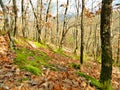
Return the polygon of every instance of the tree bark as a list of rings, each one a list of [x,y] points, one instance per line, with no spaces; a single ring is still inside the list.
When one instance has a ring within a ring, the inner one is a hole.
[[[59,29],[59,18],[58,13],[59,11],[58,0],[57,1],[57,20],[56,33],[56,45],[58,45],[59,39],[58,41],[59,37],[58,35]]]
[[[75,32],[74,31],[75,35],[74,37],[75,41],[75,45],[74,52],[72,53],[76,54],[77,53],[78,45],[78,41],[77,43],[78,37],[77,39],[78,35],[78,26],[76,26],[76,30],[74,30]],[[76,9],[77,13],[76,19],[77,23],[79,19],[79,13],[80,9],[79,11],[80,5],[80,1],[79,0],[75,0]]]
[[[8,31],[6,30],[9,30],[7,28],[9,27],[8,18],[7,12],[2,0],[0,0],[0,4],[2,8],[4,16],[4,21],[5,19],[4,24],[4,30]]]
[[[22,18],[22,29],[23,37],[25,38],[26,37],[25,34],[25,15],[24,4],[24,0],[21,0],[21,6]]]
[[[117,62],[115,63],[119,64],[120,62],[120,29],[119,27],[118,35],[118,44],[117,57]],[[119,25],[120,27],[120,10],[119,12]]]
[[[7,34],[9,38],[10,42],[10,46],[14,49],[15,49],[15,46],[13,40],[12,40],[10,31],[9,22],[8,24],[9,21],[6,9],[2,1],[3,0],[0,0],[0,4],[2,8],[4,16],[4,21],[5,19],[4,24],[4,29],[6,33],[4,34]]]
[[[41,26],[39,26],[39,21],[36,13],[35,12],[33,5],[31,0],[29,0],[29,1],[31,5],[34,16],[36,20],[36,26],[38,34],[38,42],[41,43]],[[42,8],[42,7],[41,6],[41,8]],[[40,23],[40,25],[41,25],[41,24]]]
[[[102,0],[102,5],[101,20],[101,24],[100,29],[101,29],[100,33],[101,37],[101,42],[102,56],[102,60],[101,71],[100,78],[100,82],[102,85],[102,90],[112,90],[111,80],[112,78],[112,54],[111,39],[111,31],[110,33],[111,26],[110,28],[111,23],[112,7],[112,1],[114,0]]]
[[[65,37],[65,32],[66,34],[65,30],[67,29],[66,26],[67,20],[66,22],[67,18],[67,15],[66,17],[67,13],[69,4],[69,0],[67,0],[67,3],[64,15],[64,19],[63,26],[62,34],[60,42],[59,48],[62,48],[63,44],[63,41]]]
[[[17,31],[17,16],[18,18],[17,13],[17,9],[16,0],[13,0],[13,7],[14,19],[14,24],[15,24],[14,29],[14,33],[13,34],[15,38]]]
[[[46,18],[45,21],[48,22],[48,17],[49,19],[48,15],[50,11],[51,1],[53,0],[49,0],[48,6],[46,14]],[[45,28],[45,36],[44,37],[46,41],[47,33],[47,28]]]
[[[81,39],[80,52],[80,63],[83,64],[83,59],[84,47],[84,9],[85,5],[84,4],[84,0],[82,0],[82,6],[81,19]]]

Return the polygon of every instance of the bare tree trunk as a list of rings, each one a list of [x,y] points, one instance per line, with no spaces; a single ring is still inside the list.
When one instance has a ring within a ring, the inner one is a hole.
[[[90,30],[87,42],[86,43],[86,50],[89,50],[91,44],[89,44],[89,42],[91,38],[92,31],[92,27],[91,26],[93,25],[90,25]]]
[[[112,7],[112,1],[114,0],[102,0],[102,4],[101,19],[101,27],[100,25],[101,31],[100,33],[101,37],[101,42],[102,56],[102,60],[101,71],[100,78],[100,82],[102,86],[102,90],[112,90],[111,80],[112,78],[112,53],[111,38],[111,29],[110,25],[111,27],[111,23]]]
[[[94,56],[94,60],[96,60],[96,56],[97,52],[96,53],[97,47],[97,36],[96,36],[97,24],[96,25],[94,29],[94,39],[93,48],[94,54],[93,52]]]
[[[15,46],[13,41],[11,37],[10,29],[9,25],[8,21],[9,23],[8,17],[5,6],[4,5],[2,1],[3,0],[0,0],[0,4],[2,8],[4,16],[4,21],[5,19],[4,23],[4,27],[5,33],[6,31],[10,40],[10,46],[14,48],[12,49],[15,49]]]
[[[13,6],[14,18],[14,22],[15,24],[14,29],[14,33],[13,34],[15,38],[17,31],[17,19],[18,15],[17,17],[17,11],[16,0],[13,0]]]
[[[51,1],[53,0],[49,0],[48,6],[46,14],[46,20],[44,21],[48,22],[48,17],[49,19],[48,15],[50,11]],[[45,28],[45,36],[44,37],[46,41],[47,33],[47,28]]]
[[[119,32],[117,33],[119,33],[118,38],[118,44],[117,57],[117,62],[115,63],[119,64],[120,62],[120,29],[119,27]],[[119,25],[120,27],[120,10],[119,12]]]
[[[22,18],[22,29],[23,37],[25,38],[26,37],[25,34],[25,15],[24,4],[24,0],[21,0],[21,6]]]
[[[31,4],[33,13],[36,20],[36,26],[38,33],[38,42],[42,43],[41,42],[41,27],[40,29],[41,25],[40,27],[39,24],[38,18],[36,14],[31,0],[29,0],[30,4]]]
[[[82,6],[81,19],[81,39],[80,52],[80,63],[83,64],[83,58],[84,46],[84,9],[85,5],[84,4],[84,0],[82,0]]]
[[[4,16],[4,21],[5,19],[4,24],[4,30],[6,30],[7,32],[9,25],[8,21],[9,23],[8,18],[8,17],[6,9],[2,1],[3,0],[0,0],[0,4],[2,8]]]
[[[58,41],[59,37],[58,35],[59,29],[59,18],[58,13],[59,12],[58,9],[59,11],[58,0],[57,1],[57,20],[56,33],[56,45],[58,45],[59,39]]]
[[[39,21],[40,25],[39,23],[38,34],[38,42],[41,42],[42,39],[41,38],[42,24],[42,8],[43,10],[42,4],[43,4],[42,0],[40,0],[40,17]]]
[[[76,54],[78,47],[77,37],[78,35],[78,26],[76,26],[75,35],[74,40],[75,38],[75,45],[74,52],[72,53]],[[77,13],[76,20],[78,23],[79,15],[80,2],[79,0],[75,0],[76,7]]]
[[[42,0],[41,0],[40,5],[40,28],[39,32],[41,36],[42,26],[42,12],[43,6],[42,8],[43,2]],[[39,38],[40,40],[40,35]]]
[[[60,42],[59,48],[62,48],[64,37],[65,39],[65,31],[67,28],[66,29],[67,25],[66,26],[67,22],[67,15],[66,17],[67,13],[69,4],[69,0],[67,0],[67,3],[64,15],[64,19],[63,26],[62,34]]]

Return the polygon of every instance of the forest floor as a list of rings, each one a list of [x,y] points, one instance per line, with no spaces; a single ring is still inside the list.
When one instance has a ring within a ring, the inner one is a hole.
[[[84,63],[79,70],[80,63],[79,65],[79,59],[75,59],[73,55],[69,53],[65,53],[64,51],[60,50],[54,50],[49,47],[45,45],[42,45],[36,42],[29,41],[27,40],[17,39],[15,40],[16,46],[16,51],[9,51],[9,53],[6,58],[5,56],[4,58],[2,57],[0,61],[0,90],[100,90],[97,88],[100,88],[100,83],[98,82],[100,73],[100,63],[94,60],[90,60],[85,62]],[[114,90],[119,90],[120,88],[120,70],[117,66],[113,66],[112,83]]]

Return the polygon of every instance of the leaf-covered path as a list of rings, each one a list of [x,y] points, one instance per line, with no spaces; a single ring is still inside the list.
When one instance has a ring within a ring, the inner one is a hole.
[[[43,47],[36,48],[30,45],[30,43],[26,42],[24,42],[24,45],[21,45],[17,43],[17,53],[13,53],[10,55],[8,55],[8,57],[12,57],[11,56],[15,58],[14,60],[4,61],[0,60],[0,90],[96,90],[96,88],[95,86],[91,86],[91,82],[90,80],[80,76],[76,73],[79,71],[79,60],[74,59],[69,56],[71,55],[66,54],[61,51],[54,51],[49,48]],[[100,68],[100,63],[94,61],[90,61],[84,63],[81,68],[81,72],[93,77],[98,80],[99,80]],[[120,71],[117,67],[113,67],[113,81],[112,79],[113,86],[115,90],[119,90],[120,86]],[[31,72],[38,74],[39,72],[39,70],[33,67],[35,67],[35,66],[41,70],[40,75],[35,75],[30,73]],[[23,65],[25,66],[20,69],[19,69],[21,65]],[[16,63],[15,60],[17,57],[18,61]],[[21,61],[25,61],[20,64]],[[41,59],[41,61],[40,61],[37,59]],[[35,72],[32,70],[36,70],[36,72]],[[24,57],[21,56],[23,55]],[[29,63],[29,68],[28,66]],[[45,59],[45,63],[44,61]],[[26,66],[27,64],[27,68]]]

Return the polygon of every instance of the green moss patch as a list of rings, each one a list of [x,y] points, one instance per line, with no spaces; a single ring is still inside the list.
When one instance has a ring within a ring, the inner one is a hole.
[[[42,73],[41,69],[37,67],[31,65],[27,65],[22,67],[20,67],[36,75],[41,75]]]
[[[53,50],[54,53],[59,54],[64,57],[72,58],[72,57],[64,53],[65,52],[61,49],[63,48],[58,48],[60,49]]]
[[[90,84],[94,86],[96,86],[96,88],[101,89],[101,85],[99,81],[92,77],[88,75],[81,72],[77,72],[78,75],[85,78],[86,80],[90,81]]]
[[[36,46],[40,48],[40,47],[43,48],[47,48],[47,46],[38,42],[33,42]]]
[[[21,49],[17,49],[16,52],[17,57],[16,58],[14,61],[14,63],[20,67],[21,69],[25,69],[25,70],[30,72],[36,75],[41,75],[42,71],[43,70],[41,70],[43,66],[46,67],[44,66],[52,67],[48,62],[51,58],[49,56],[48,57],[46,53],[36,50],[32,50],[24,48],[19,48]]]
[[[69,63],[71,64],[67,65],[75,69],[80,69],[80,64],[73,63]]]

